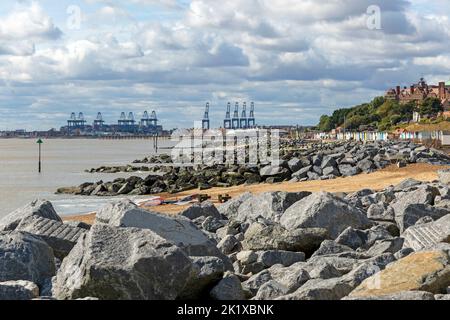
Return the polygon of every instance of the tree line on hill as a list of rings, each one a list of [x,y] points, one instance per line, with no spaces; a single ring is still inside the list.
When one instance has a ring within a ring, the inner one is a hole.
[[[430,97],[425,99],[420,103],[413,101],[403,104],[393,100],[388,100],[383,97],[376,97],[370,102],[359,105],[349,108],[336,109],[331,116],[326,115],[322,115],[319,123],[317,127],[321,132],[327,132],[340,127],[345,127],[346,130],[357,130],[363,127],[373,128],[382,131],[387,131],[402,123],[409,123],[413,118],[413,112],[416,111],[423,117],[434,117],[444,110],[440,99]]]

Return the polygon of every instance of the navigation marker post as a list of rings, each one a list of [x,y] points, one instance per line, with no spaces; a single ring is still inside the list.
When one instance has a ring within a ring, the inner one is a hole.
[[[38,172],[41,173],[41,146],[43,143],[43,141],[39,138],[37,142],[36,142],[39,146],[39,155],[38,168]]]

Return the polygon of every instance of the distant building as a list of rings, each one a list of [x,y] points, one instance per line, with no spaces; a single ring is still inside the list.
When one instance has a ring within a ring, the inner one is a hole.
[[[388,90],[385,95],[385,99],[399,102],[400,104],[404,104],[414,102],[418,105],[426,99],[429,98],[436,98],[440,100],[444,108],[443,116],[447,118],[450,117],[450,81],[444,82],[439,82],[438,85],[428,85],[424,78],[421,78],[418,83],[410,86],[409,88],[405,87],[397,86]],[[422,119],[419,113],[415,111],[413,114],[413,121],[418,122]]]

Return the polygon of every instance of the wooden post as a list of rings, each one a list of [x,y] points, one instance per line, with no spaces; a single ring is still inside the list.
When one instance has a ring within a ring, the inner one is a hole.
[[[39,152],[38,167],[38,173],[41,173],[41,146],[43,142],[41,139],[38,139],[37,143],[39,147]]]

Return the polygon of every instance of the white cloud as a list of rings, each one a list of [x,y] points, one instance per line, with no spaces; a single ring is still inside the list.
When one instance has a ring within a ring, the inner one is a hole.
[[[386,87],[399,83],[405,85],[419,77],[448,78],[450,55],[447,47],[450,40],[449,14],[427,7],[426,14],[418,9],[422,0],[407,1],[373,0],[332,0],[319,4],[314,0],[193,0],[188,8],[176,1],[134,0],[132,8],[140,8],[141,12],[135,12],[124,2],[88,0],[96,5],[92,11],[84,14],[83,29],[77,33],[68,31],[63,37],[44,9],[35,2],[5,14],[0,21],[0,77],[10,84],[4,87],[0,82],[0,93],[13,98],[18,109],[31,107],[53,112],[55,123],[61,123],[62,110],[78,108],[88,114],[111,109],[114,114],[122,110],[137,111],[156,108],[168,126],[191,125],[193,120],[200,118],[205,101],[212,101],[211,114],[219,125],[227,100],[245,99],[256,101],[260,123],[272,123],[276,117],[282,123],[315,123],[320,115],[338,106],[346,106],[366,101],[383,92]],[[366,25],[367,6],[381,6],[382,30],[369,30]],[[157,18],[146,20],[146,14],[152,15],[154,5],[178,12],[171,19]],[[5,99],[0,98],[0,111],[10,107]]]
[[[50,17],[48,17],[37,2],[33,1],[29,7],[21,6],[0,20],[0,39],[7,40],[20,40],[43,39],[57,39],[62,35],[61,30],[55,26]]]

